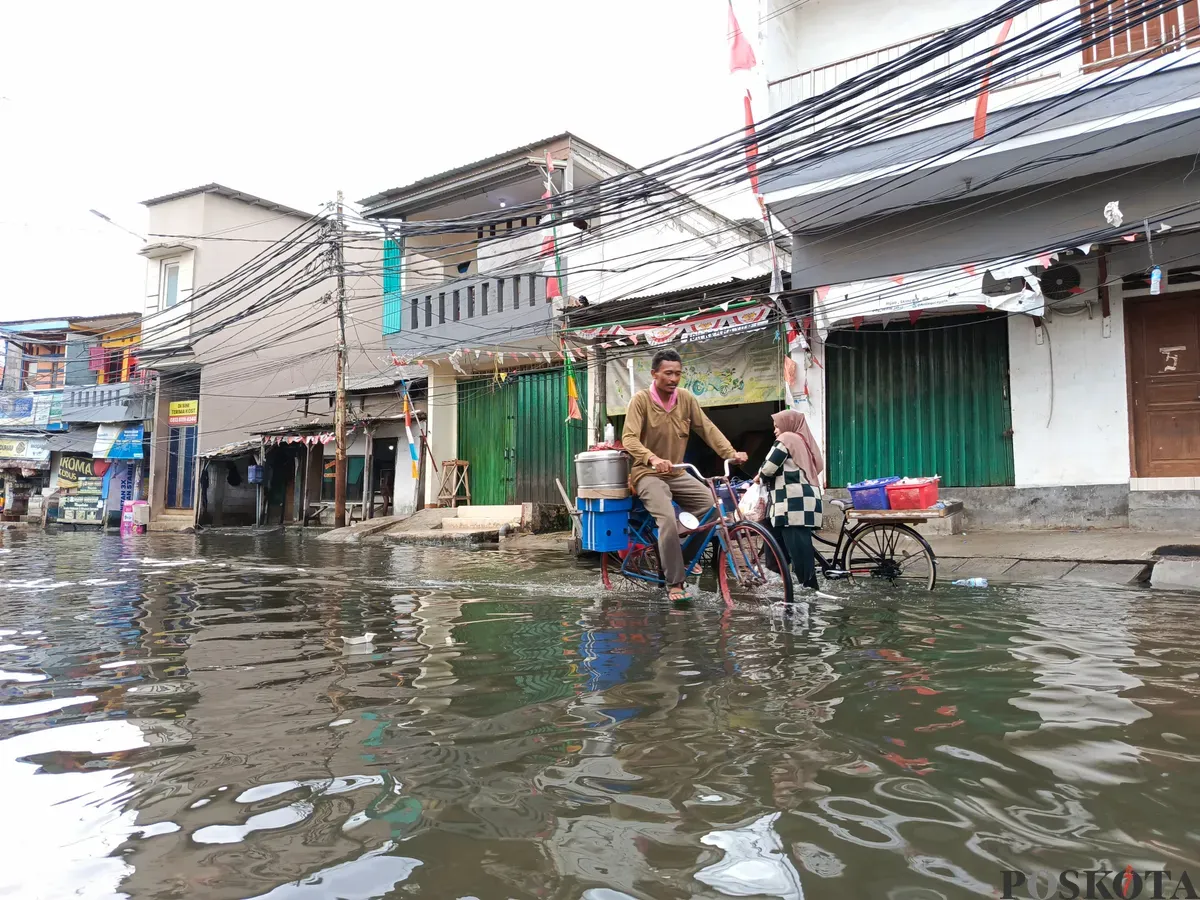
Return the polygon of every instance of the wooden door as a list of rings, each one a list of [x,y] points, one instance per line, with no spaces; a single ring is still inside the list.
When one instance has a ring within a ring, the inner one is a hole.
[[[1155,299],[1127,301],[1126,310],[1134,473],[1135,477],[1200,477],[1200,293]]]

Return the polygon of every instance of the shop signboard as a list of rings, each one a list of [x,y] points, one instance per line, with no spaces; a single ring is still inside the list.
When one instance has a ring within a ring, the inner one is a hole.
[[[93,456],[101,459],[140,460],[144,458],[143,450],[144,428],[141,424],[135,425],[98,425],[96,440],[93,450]]]
[[[107,460],[73,455],[64,455],[60,458],[57,470],[57,485],[60,490],[88,492],[102,493],[102,480],[112,464]]]
[[[103,519],[105,500],[99,493],[81,493],[69,494],[62,496],[59,502],[59,521],[72,522],[81,522],[99,524]]]
[[[772,331],[760,337],[739,337],[727,341],[684,342],[678,349],[682,360],[683,376],[679,385],[694,394],[702,407],[715,407],[783,400],[784,396],[782,365],[782,343],[775,343]],[[610,361],[607,366],[607,411],[609,415],[624,415],[631,397],[629,367],[629,359]],[[634,390],[649,388],[651,363],[655,350],[649,350],[632,357]]]
[[[44,439],[21,436],[0,436],[0,460],[16,460],[40,463],[40,468],[47,468],[50,457],[50,448],[48,442]]]
[[[184,401],[176,401],[169,403],[168,412],[168,424],[172,427],[179,427],[194,426],[198,424],[198,410],[199,404],[198,400],[188,400]]]

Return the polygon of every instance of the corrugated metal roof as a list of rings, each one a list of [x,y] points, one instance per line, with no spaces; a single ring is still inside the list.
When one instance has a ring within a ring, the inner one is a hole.
[[[283,205],[252,194],[245,193],[218,183],[210,183],[205,185],[195,187],[142,201],[142,205],[149,207],[196,194],[213,193],[232,199],[273,211],[297,216],[306,219],[311,218],[312,214]]]
[[[452,180],[473,170],[485,168],[510,157],[525,155],[544,146],[564,140],[576,141],[599,153],[621,162],[588,142],[581,139],[568,132],[563,132],[558,134],[514,148],[490,156],[425,177],[411,183],[386,190],[358,201],[362,207],[372,207],[385,200],[394,202],[399,196],[425,188],[442,181]],[[622,162],[628,168],[633,168]]]
[[[199,457],[208,459],[236,457],[252,453],[260,448],[260,441],[246,440],[232,443],[200,453]]]
[[[97,434],[97,428],[82,428],[73,427],[67,432],[54,432],[46,435],[46,439],[52,451],[67,452],[75,453],[79,452],[91,454],[95,446]]]
[[[410,382],[415,378],[425,378],[428,374],[423,366],[397,367],[395,374],[378,374],[354,376],[347,376],[346,383],[348,392],[355,392],[391,389],[407,378]],[[336,392],[336,379],[326,379],[309,385],[292,389],[280,395],[287,397],[316,396]]]

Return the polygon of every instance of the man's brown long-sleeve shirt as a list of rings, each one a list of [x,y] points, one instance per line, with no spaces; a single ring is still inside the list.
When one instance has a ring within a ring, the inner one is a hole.
[[[635,485],[645,475],[655,473],[649,459],[653,456],[675,463],[683,462],[690,432],[694,429],[714,451],[724,459],[734,457],[735,451],[730,443],[705,414],[693,394],[683,389],[676,389],[677,401],[670,413],[655,403],[647,390],[637,391],[628,407],[622,435],[622,445],[634,458],[630,481]],[[680,474],[680,470],[673,470],[667,477]]]

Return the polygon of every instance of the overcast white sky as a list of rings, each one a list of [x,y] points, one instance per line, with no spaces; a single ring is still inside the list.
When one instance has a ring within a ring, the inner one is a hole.
[[[636,165],[651,162],[741,126],[740,88],[728,74],[727,0],[616,0],[558,3],[530,0],[396,0],[325,5],[239,0],[210,0],[204,4],[53,2],[8,4],[0,72],[0,320],[140,309],[144,262],[136,254],[140,242],[87,213],[94,207],[136,233],[145,227],[144,199],[214,181],[302,209],[314,209],[342,188],[352,200],[567,129]],[[736,0],[742,28],[753,41],[757,33],[754,0]],[[754,208],[747,194],[745,206],[721,211],[750,216]],[[765,96],[756,97],[759,116],[765,114]]]

